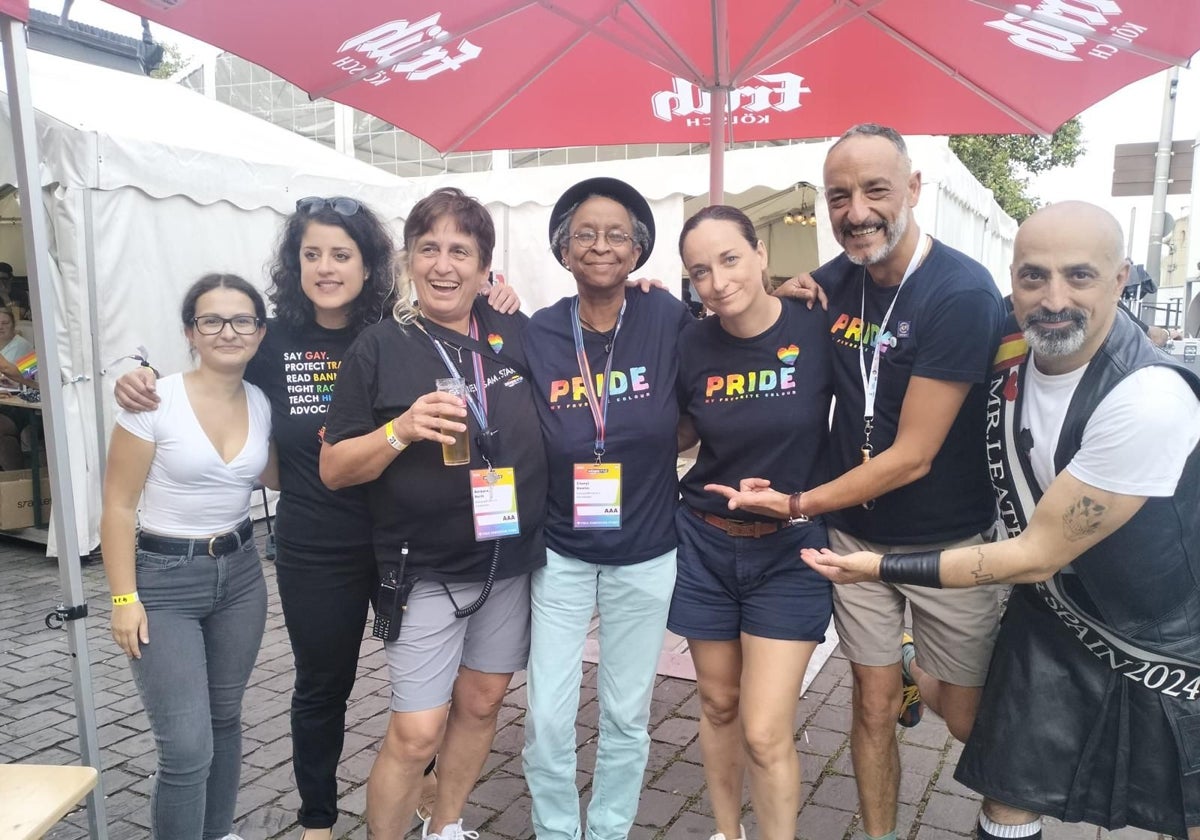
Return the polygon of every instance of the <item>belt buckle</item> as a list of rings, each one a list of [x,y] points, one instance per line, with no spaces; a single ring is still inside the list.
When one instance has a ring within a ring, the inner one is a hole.
[[[215,557],[216,555],[214,549],[216,540],[220,537],[216,535],[209,538],[207,552],[210,557]]]

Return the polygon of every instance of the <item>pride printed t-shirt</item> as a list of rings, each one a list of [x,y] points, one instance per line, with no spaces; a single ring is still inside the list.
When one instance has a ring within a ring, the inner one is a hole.
[[[363,486],[331,491],[319,479],[320,428],[324,425],[340,364],[355,335],[350,328],[326,329],[314,324],[294,331],[276,319],[269,320],[263,342],[248,366],[244,377],[263,391],[271,405],[273,435],[277,449],[282,492],[276,509],[278,538],[282,542],[311,548],[346,549],[371,545],[370,519]]]
[[[622,521],[619,530],[575,530],[573,521],[574,464],[594,461],[595,425],[584,391],[572,333],[571,298],[565,298],[533,315],[526,339],[549,464],[549,495],[546,532],[547,545],[558,554],[598,564],[625,565],[644,561],[668,552],[677,545],[673,516],[678,497],[676,463],[679,408],[675,388],[677,372],[676,342],[681,330],[691,319],[682,303],[658,288],[647,294],[635,288],[626,291],[626,311],[612,348],[605,461],[620,463],[622,472]],[[602,378],[608,358],[606,335],[583,330],[584,344],[593,374]]]
[[[879,325],[894,299],[896,303],[885,329],[896,341],[881,356],[871,442],[877,455],[893,444],[910,377],[971,383],[970,391],[927,475],[876,499],[872,510],[858,505],[828,514],[828,523],[859,538],[880,543],[903,545],[957,540],[984,531],[996,520],[995,499],[989,484],[985,445],[986,384],[990,366],[1002,332],[1005,312],[999,292],[986,268],[965,255],[935,240],[926,259],[897,292],[896,287],[882,288],[843,254],[813,273],[827,293],[836,401],[831,434],[832,475],[839,475],[861,464],[864,439],[864,388],[859,355],[869,373]]]
[[[768,479],[773,488],[788,494],[809,489],[826,480],[827,425],[832,389],[830,356],[833,347],[828,340],[824,313],[792,299],[784,299],[779,319],[768,330],[753,338],[739,338],[726,333],[715,316],[688,325],[679,339],[679,383],[686,413],[691,416],[702,441],[695,466],[681,480],[683,502],[697,510],[740,519],[774,521],[741,510],[730,514],[725,497],[704,491],[707,482],[737,487],[740,479],[753,476]]]

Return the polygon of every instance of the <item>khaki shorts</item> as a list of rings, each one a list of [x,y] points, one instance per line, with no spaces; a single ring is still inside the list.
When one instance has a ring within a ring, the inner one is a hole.
[[[966,589],[945,589],[871,582],[834,587],[834,620],[843,652],[852,663],[869,666],[888,666],[900,661],[900,640],[904,627],[906,601],[912,612],[912,631],[921,668],[935,678],[953,685],[975,687],[983,685],[998,628],[1002,600],[1008,587],[984,586]],[[925,551],[970,546],[996,540],[995,530],[954,542],[936,544],[891,546],[865,541],[834,528],[828,528],[831,550],[841,554],[864,550],[877,553]]]
[[[431,709],[449,703],[460,665],[482,673],[501,674],[526,669],[530,643],[530,574],[525,575],[497,581],[483,607],[469,617],[457,618],[454,614],[456,606],[463,607],[473,602],[482,590],[482,583],[441,583],[419,580],[410,593],[397,641],[384,643],[392,688],[391,712],[410,712]]]

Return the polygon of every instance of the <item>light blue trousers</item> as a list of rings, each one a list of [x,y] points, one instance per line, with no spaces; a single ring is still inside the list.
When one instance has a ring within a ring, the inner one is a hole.
[[[636,815],[649,748],[648,724],[650,703],[676,572],[675,550],[641,563],[625,566],[604,566],[564,557],[548,549],[546,566],[532,573],[532,631],[527,683],[528,710],[525,721],[524,773],[532,798],[532,820],[538,840],[580,840],[579,792],[576,787],[576,719],[578,714],[584,645],[591,618],[598,608],[600,656],[598,672],[599,734],[587,822],[589,840],[625,840]]]

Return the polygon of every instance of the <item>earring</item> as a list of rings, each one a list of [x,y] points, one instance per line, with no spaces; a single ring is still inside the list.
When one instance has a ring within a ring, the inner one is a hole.
[[[568,261],[565,257],[562,261],[562,263],[563,267],[569,269],[569,266]]]

